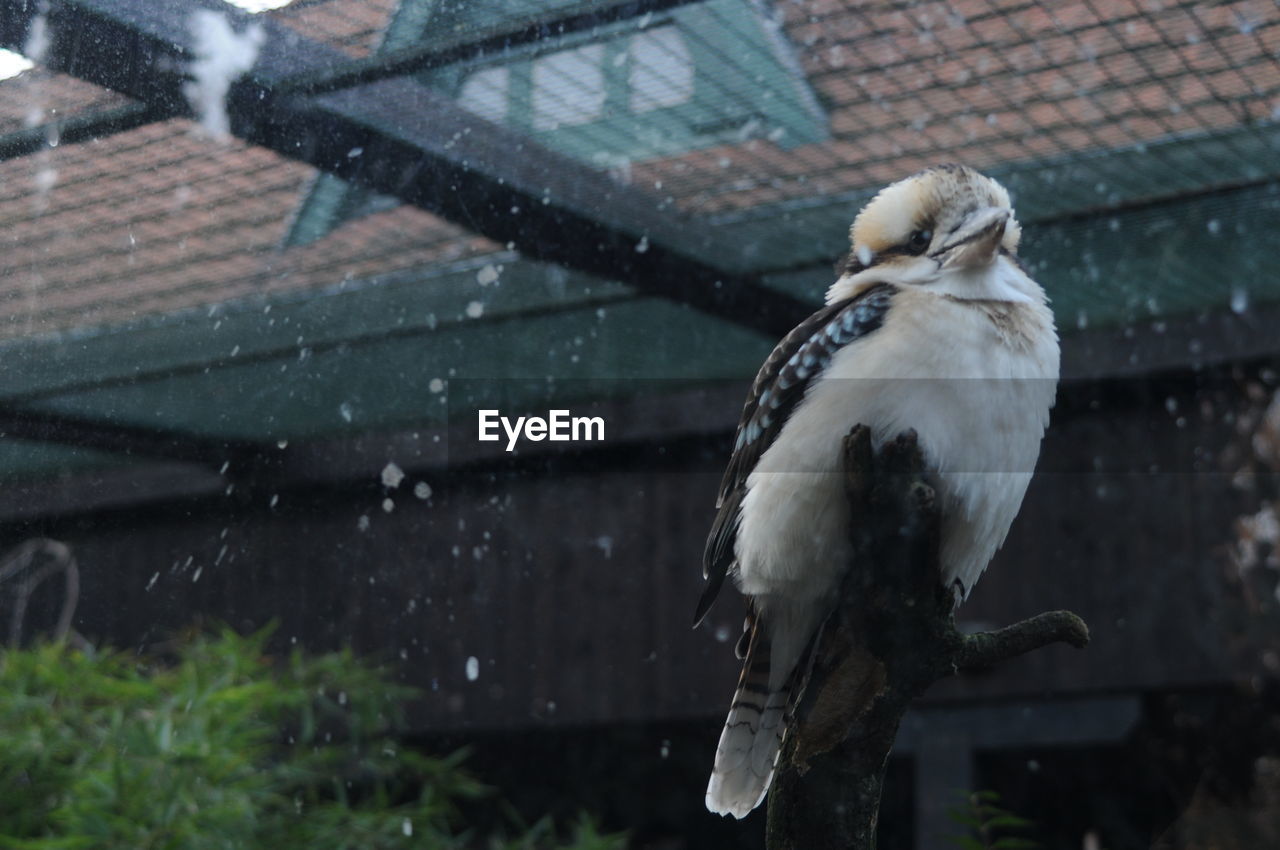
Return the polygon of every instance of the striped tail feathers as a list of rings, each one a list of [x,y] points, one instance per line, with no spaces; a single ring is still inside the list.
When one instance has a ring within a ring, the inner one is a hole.
[[[742,671],[718,745],[713,769],[706,794],[706,808],[715,813],[742,819],[761,802],[770,785],[785,731],[790,702],[790,689],[785,686],[778,690],[770,690],[771,642],[758,618],[748,616],[748,632],[750,636]]]
[[[764,615],[759,610],[760,597],[752,601],[737,652],[745,661],[719,743],[706,795],[706,806],[714,813],[743,818],[761,803],[771,784],[784,738],[812,671],[814,652],[826,625],[822,605],[811,599],[787,603],[775,598],[768,600]]]

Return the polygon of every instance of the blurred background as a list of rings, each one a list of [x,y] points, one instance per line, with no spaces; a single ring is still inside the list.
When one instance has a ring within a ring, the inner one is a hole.
[[[702,791],[734,682],[741,607],[725,598],[698,632],[689,629],[715,493],[750,377],[778,339],[821,301],[857,210],[879,187],[934,163],[963,162],[1005,183],[1024,227],[1021,255],[1050,296],[1063,342],[1063,379],[1035,481],[1005,546],[959,617],[970,628],[997,626],[1055,607],[1076,610],[1094,631],[1087,651],[1054,648],[937,685],[905,720],[890,768],[880,832],[885,850],[958,846],[969,792],[988,791],[1033,826],[1017,833],[1045,848],[1251,848],[1280,845],[1280,331],[1280,9],[1274,2],[967,0],[952,3],[821,0],[245,0],[0,0],[0,544],[0,623],[13,649],[53,635],[146,654],[196,623],[225,623],[244,634],[276,623],[268,647],[352,651],[391,664],[397,681],[414,687],[401,743],[424,753],[470,749],[466,764],[527,820],[588,812],[639,849],[763,847],[763,814],[732,823],[705,813]],[[476,410],[543,413],[554,406],[606,420],[602,443],[480,443]]]

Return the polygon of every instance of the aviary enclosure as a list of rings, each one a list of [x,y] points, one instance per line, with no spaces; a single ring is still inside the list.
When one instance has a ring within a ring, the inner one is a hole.
[[[955,619],[961,633],[987,632],[1051,610],[1069,609],[1089,624],[1088,649],[1055,646],[938,681],[909,705],[892,744],[879,813],[879,848],[1253,848],[1280,845],[1280,486],[1280,12],[1273,2],[966,0],[957,3],[830,0],[244,0],[0,0],[0,617],[3,654],[13,712],[0,731],[0,771],[10,789],[41,789],[39,809],[0,808],[0,840],[130,847],[166,835],[174,847],[264,846],[309,823],[334,846],[754,848],[767,842],[763,810],[739,822],[707,813],[702,795],[736,674],[743,611],[728,592],[697,632],[690,627],[717,490],[752,376],[778,340],[821,304],[857,212],[879,188],[936,163],[965,163],[1007,186],[1023,230],[1019,256],[1048,294],[1061,343],[1061,380],[1033,480],[1003,548]],[[180,711],[200,670],[231,671],[207,706],[241,706],[262,767],[215,802],[211,779],[168,808],[126,805],[175,751],[193,760],[234,744],[230,715]],[[117,715],[99,708],[125,692],[82,665],[106,657],[128,684]],[[305,738],[313,784],[298,784],[287,747]],[[155,753],[100,775],[90,757],[127,755]],[[47,728],[72,703],[90,719]],[[343,649],[385,678],[346,671]]]

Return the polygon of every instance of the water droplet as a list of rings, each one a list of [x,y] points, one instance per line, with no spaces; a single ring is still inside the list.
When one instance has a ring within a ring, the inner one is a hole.
[[[1232,290],[1230,301],[1230,307],[1233,313],[1240,314],[1244,313],[1248,309],[1249,303],[1249,299],[1247,290],[1237,287]]]
[[[381,481],[384,486],[391,488],[397,488],[403,480],[405,476],[404,472],[398,465],[393,462],[389,462],[384,468],[381,473]]]

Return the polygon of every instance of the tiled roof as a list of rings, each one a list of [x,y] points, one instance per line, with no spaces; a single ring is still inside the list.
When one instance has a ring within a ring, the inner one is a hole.
[[[882,185],[945,157],[981,168],[1146,143],[1176,135],[1275,121],[1280,115],[1280,10],[1274,4],[1248,1],[1220,4],[1077,0],[1061,4],[1021,0],[962,0],[956,3],[872,3],[806,0],[776,4],[806,76],[830,117],[831,140],[783,151],[766,138],[632,167],[636,182],[660,181],[689,210],[708,213]]]
[[[31,157],[0,163],[0,221],[6,222],[0,270],[0,302],[6,305],[3,335],[12,336],[82,325],[107,323],[279,289],[329,285],[346,277],[361,277],[455,257],[482,246],[483,242],[413,207],[401,207],[354,223],[316,245],[285,250],[280,247],[290,215],[315,170],[237,141],[220,142],[203,137],[192,122],[176,120],[148,126],[88,144],[60,146]]]
[[[1280,113],[1280,9],[1273,3],[1248,0],[1212,6],[1197,3],[988,0],[916,4],[791,0],[776,3],[785,34],[829,121],[829,138],[784,150],[766,138],[751,138],[619,168],[620,177],[693,213],[728,213],[778,201],[804,200],[877,186],[938,160],[959,160],[982,168],[1118,149],[1177,136],[1269,125]],[[264,292],[322,286],[492,250],[500,247],[417,209],[402,207],[347,223],[316,243],[284,249],[284,234],[316,172],[266,150],[207,139],[185,120],[175,120],[0,163],[2,337],[119,321]],[[0,84],[0,132],[126,103],[120,96],[61,75],[36,70]],[[291,27],[358,57],[372,50],[395,5],[395,0],[299,2],[273,14]]]
[[[35,68],[0,84],[0,134],[5,134],[73,115],[82,114],[124,105],[130,102],[128,98],[76,78]]]

